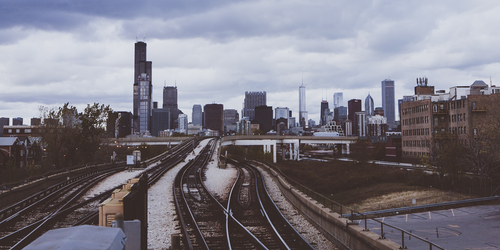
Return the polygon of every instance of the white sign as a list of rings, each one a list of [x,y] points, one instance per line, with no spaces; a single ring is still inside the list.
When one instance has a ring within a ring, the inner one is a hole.
[[[127,165],[133,165],[135,164],[134,159],[134,155],[127,155]]]

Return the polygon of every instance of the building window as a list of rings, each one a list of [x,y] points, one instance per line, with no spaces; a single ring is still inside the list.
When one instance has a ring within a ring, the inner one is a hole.
[[[8,133],[12,133],[12,129],[8,129]]]
[[[473,131],[473,135],[476,136],[477,136],[477,128],[474,128]]]
[[[18,133],[20,133],[20,129],[16,129],[16,133],[20,134]]]

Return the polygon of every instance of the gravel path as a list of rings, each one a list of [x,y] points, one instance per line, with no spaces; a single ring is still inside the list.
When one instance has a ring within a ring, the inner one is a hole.
[[[335,245],[330,241],[322,234],[300,214],[286,198],[282,195],[281,191],[278,186],[270,175],[266,171],[259,167],[260,170],[263,175],[265,180],[266,186],[271,197],[275,203],[280,209],[281,212],[290,223],[302,236],[305,239],[316,249],[320,250],[321,249],[337,249]]]
[[[215,196],[219,196],[219,202],[227,202],[231,188],[236,180],[238,172],[236,168],[229,163],[225,169],[220,169],[218,165],[217,152],[217,146],[211,160],[207,165],[205,174],[206,178],[205,185],[210,192]]]
[[[159,181],[148,190],[148,249],[167,249],[171,244],[171,235],[174,234],[180,233],[178,222],[176,220],[176,214],[175,205],[173,201],[173,193],[172,188],[175,177],[180,170],[187,162],[196,156],[190,153],[185,160],[167,172]],[[195,150],[196,155],[208,144],[209,139],[201,141]]]

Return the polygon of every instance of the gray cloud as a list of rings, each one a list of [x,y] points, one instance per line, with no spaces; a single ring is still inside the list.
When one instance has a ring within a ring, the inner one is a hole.
[[[334,92],[343,91],[346,103],[349,98],[364,99],[368,93],[372,94],[376,105],[380,105],[380,81],[388,77],[395,80],[397,98],[411,94],[416,77],[427,76],[437,89],[445,89],[455,85],[470,85],[475,79],[500,78],[497,68],[500,56],[496,46],[500,39],[496,31],[500,6],[494,1],[355,1],[335,1],[148,1],[144,2],[126,1],[52,1],[48,3],[37,1],[2,1],[0,12],[0,75],[0,106],[9,108],[0,109],[0,116],[34,116],[38,114],[36,107],[41,104],[49,106],[69,102],[79,105],[95,102],[110,104],[115,110],[131,110],[133,65],[133,51],[136,35],[141,41],[145,34],[148,45],[148,60],[153,61],[154,101],[162,102],[162,88],[164,84],[178,86],[180,108],[189,115],[192,104],[223,103],[225,107],[240,111],[245,91],[268,91],[268,105],[290,107],[297,115],[298,103],[298,88],[303,78],[307,91],[307,106],[310,118],[318,120],[319,102],[325,98],[330,102]],[[28,106],[35,109],[31,114],[26,111]]]

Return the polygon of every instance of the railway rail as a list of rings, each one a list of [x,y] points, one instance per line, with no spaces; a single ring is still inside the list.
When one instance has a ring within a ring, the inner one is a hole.
[[[264,181],[258,170],[250,165],[241,163],[231,160],[234,165],[238,167],[238,177],[230,193],[230,197],[225,207],[208,190],[204,184],[204,169],[214,150],[213,140],[199,155],[179,172],[174,183],[174,200],[182,232],[182,244],[185,249],[314,249],[288,222],[283,216],[270,197],[265,187]]]
[[[122,187],[120,185],[110,189],[94,197],[84,200],[81,198],[88,189],[107,177],[125,168],[120,168],[78,177],[56,185],[31,196],[0,211],[0,227],[3,231],[0,232],[0,248],[21,249],[45,232],[51,229],[86,224],[94,224],[98,219],[98,204],[109,197],[114,189]],[[154,184],[166,172],[185,158],[199,142],[202,139],[190,139],[172,149],[145,162],[145,164],[151,164],[155,162],[160,162],[155,166],[147,169],[136,177],[138,177],[144,174],[148,175],[148,187]],[[86,210],[84,212],[78,211],[80,209]],[[26,219],[31,217],[31,221]]]

